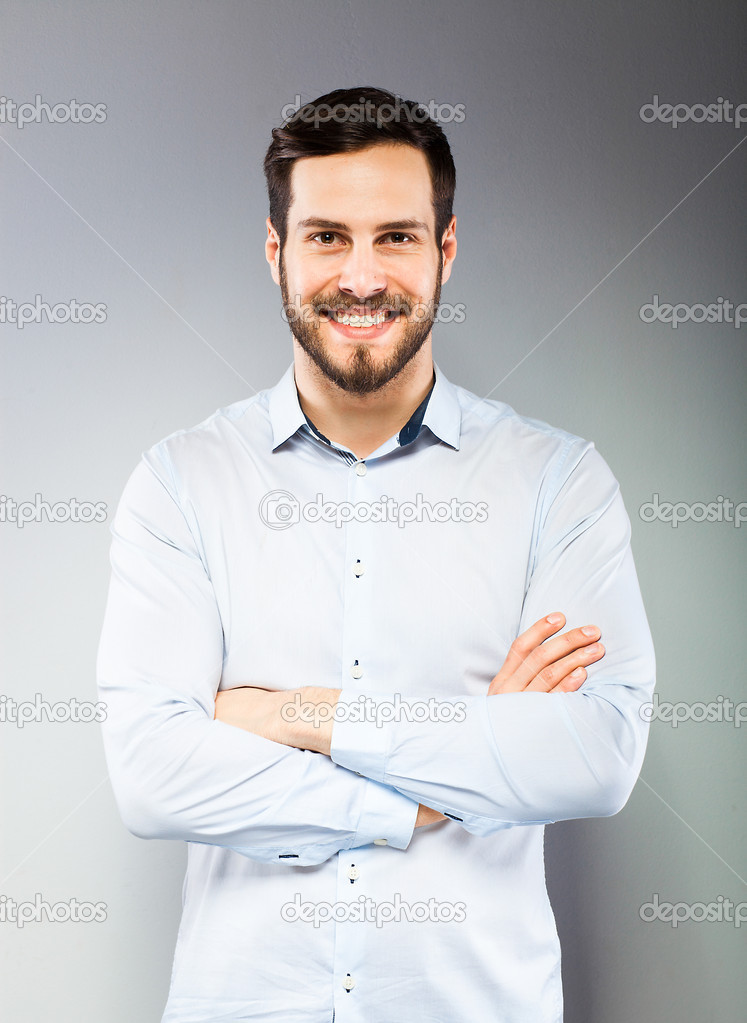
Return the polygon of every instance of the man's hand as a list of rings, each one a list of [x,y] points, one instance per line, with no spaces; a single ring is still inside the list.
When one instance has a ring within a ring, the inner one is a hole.
[[[490,684],[488,695],[522,692],[575,692],[587,678],[585,667],[601,658],[605,652],[603,645],[597,642],[601,634],[598,627],[591,625],[575,629],[553,639],[548,639],[561,629],[566,621],[565,616],[558,612],[541,619],[514,640],[502,667]]]
[[[420,804],[418,808],[416,820],[414,827],[419,828],[435,822],[448,819],[443,814],[424,805]]]

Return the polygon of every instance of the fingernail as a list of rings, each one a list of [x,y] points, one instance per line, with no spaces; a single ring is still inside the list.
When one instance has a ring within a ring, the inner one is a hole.
[[[553,625],[561,623],[563,620],[563,615],[559,613],[554,613],[545,618],[548,623]]]
[[[596,636],[599,631],[597,627],[593,626],[586,626],[581,630],[584,635],[591,636]]]
[[[585,673],[583,669],[577,668],[570,674],[569,678],[576,680],[583,677]]]

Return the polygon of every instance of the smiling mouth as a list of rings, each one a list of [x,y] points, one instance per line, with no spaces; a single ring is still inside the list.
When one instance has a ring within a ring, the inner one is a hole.
[[[400,311],[388,308],[384,308],[366,311],[363,307],[355,307],[351,309],[339,308],[321,307],[317,310],[323,318],[334,321],[343,325],[363,328],[382,325],[395,319],[400,315]]]

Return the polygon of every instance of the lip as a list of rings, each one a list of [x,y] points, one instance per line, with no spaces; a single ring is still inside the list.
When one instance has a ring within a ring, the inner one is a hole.
[[[333,317],[325,315],[322,318],[338,335],[351,340],[357,339],[363,341],[380,339],[387,335],[391,327],[400,320],[400,314],[386,320],[380,324],[375,324],[368,327],[361,327],[346,325],[339,322]],[[354,314],[357,310],[351,309],[345,311]],[[365,312],[362,308],[359,312]]]

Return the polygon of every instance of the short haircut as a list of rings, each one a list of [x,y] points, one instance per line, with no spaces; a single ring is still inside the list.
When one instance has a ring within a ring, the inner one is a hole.
[[[287,217],[292,200],[291,175],[294,162],[300,158],[353,152],[379,144],[407,144],[423,152],[427,159],[430,172],[437,244],[440,248],[441,240],[451,218],[455,186],[455,167],[448,141],[441,127],[419,103],[402,99],[389,92],[371,87],[334,90],[301,107],[283,125],[272,130],[272,141],[263,160],[269,196],[269,216],[283,247],[287,237]]]

